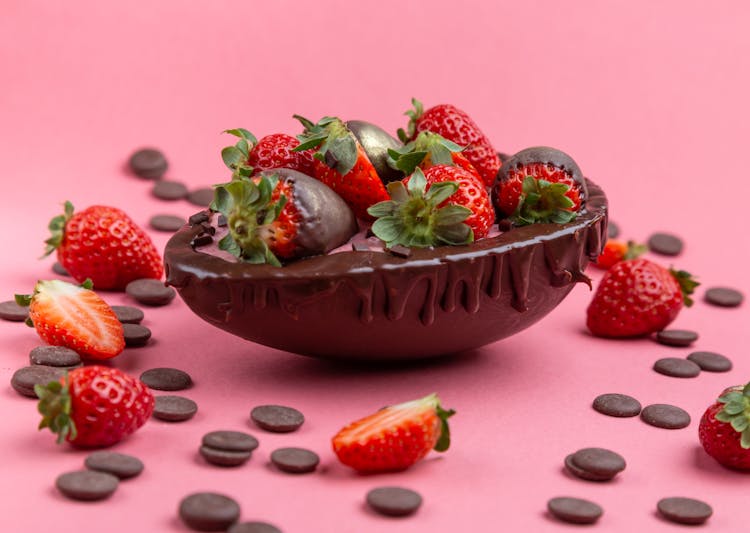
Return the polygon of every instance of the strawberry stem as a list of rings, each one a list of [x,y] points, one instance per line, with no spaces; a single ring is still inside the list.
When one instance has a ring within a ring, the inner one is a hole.
[[[670,267],[670,272],[679,284],[682,294],[684,303],[686,307],[691,307],[694,302],[690,297],[694,292],[695,288],[701,284],[695,280],[689,272],[682,270],[675,270]]]
[[[416,133],[416,124],[419,119],[424,113],[424,108],[422,103],[415,98],[410,99],[414,109],[407,110],[404,114],[410,118],[406,131],[403,129],[398,129],[397,134],[399,139],[404,143],[406,143],[414,138]]]
[[[723,409],[715,415],[716,420],[730,424],[734,431],[741,433],[741,439],[740,443],[743,449],[750,449],[750,382],[743,387],[734,387],[727,393],[718,398],[719,402],[724,404]]]
[[[53,433],[57,434],[57,443],[59,444],[66,440],[73,441],[78,436],[75,424],[71,417],[72,400],[69,391],[68,373],[66,373],[61,382],[53,381],[44,386],[36,385],[34,390],[39,399],[37,409],[43,416],[38,427],[39,431],[47,426]]]
[[[69,201],[64,202],[64,213],[53,218],[48,225],[51,235],[45,242],[46,246],[42,258],[49,256],[50,254],[60,246],[64,237],[64,231],[67,223],[73,215],[74,211],[74,205]]]

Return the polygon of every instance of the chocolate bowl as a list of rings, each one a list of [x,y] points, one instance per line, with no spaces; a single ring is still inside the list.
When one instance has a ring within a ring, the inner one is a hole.
[[[468,245],[412,250],[407,259],[381,250],[341,252],[299,260],[282,267],[233,262],[194,249],[191,243],[203,230],[200,224],[183,226],[168,242],[165,252],[167,281],[198,316],[221,329],[257,343],[302,355],[349,360],[410,360],[459,353],[513,335],[538,321],[558,305],[577,282],[590,282],[583,269],[600,253],[607,234],[607,201],[603,190],[588,180],[589,194],[585,210],[570,224],[538,224],[519,227]]]

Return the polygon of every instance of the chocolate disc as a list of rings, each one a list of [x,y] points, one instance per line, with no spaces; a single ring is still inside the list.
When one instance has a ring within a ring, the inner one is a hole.
[[[57,381],[64,376],[65,372],[63,368],[41,365],[34,365],[21,368],[14,373],[11,379],[11,385],[13,389],[20,394],[32,398],[38,398],[34,390],[34,385],[40,385],[44,386],[53,381]]]
[[[614,393],[609,393],[598,396],[593,403],[593,408],[597,411],[608,416],[619,417],[631,417],[639,415],[642,407],[639,401],[627,395]]]
[[[177,422],[189,420],[195,415],[198,409],[197,403],[190,399],[181,396],[173,395],[165,395],[161,396],[156,396],[154,405],[153,416],[158,419],[171,422]]]
[[[733,365],[730,359],[718,353],[704,351],[692,352],[687,357],[687,359],[697,364],[702,370],[712,372],[726,372],[732,369]]]
[[[180,182],[174,181],[160,180],[155,183],[152,189],[152,195],[159,199],[167,201],[172,201],[185,198],[188,194],[188,190],[187,186]]]
[[[198,531],[224,531],[239,519],[240,511],[239,504],[233,499],[227,496],[216,493],[205,492],[192,494],[184,498],[179,505],[179,515],[187,526]]]
[[[69,272],[59,262],[54,262],[52,265],[52,271],[57,274],[61,276],[68,277],[70,276]]]
[[[28,307],[18,305],[15,301],[11,300],[9,301],[0,302],[0,318],[7,321],[22,322],[28,318]]]
[[[664,345],[679,347],[684,347],[689,346],[698,339],[698,333],[688,330],[670,329],[672,330],[664,330],[656,333],[656,341]]]
[[[139,324],[127,323],[122,323],[123,328],[125,343],[127,347],[141,347],[146,345],[151,337],[152,334],[149,328],[146,327]]]
[[[687,359],[670,357],[657,360],[653,365],[653,369],[658,373],[672,377],[685,378],[692,378],[698,376],[701,370],[700,366],[694,362]]]
[[[134,174],[140,177],[148,179],[160,179],[164,174],[168,167],[168,163],[163,153],[157,149],[151,148],[143,148],[132,154],[129,160],[129,164],[130,168]]]
[[[620,234],[620,229],[618,225],[614,222],[610,220],[608,222],[608,238],[613,238],[611,239],[617,238]]]
[[[195,190],[190,191],[187,196],[187,200],[194,205],[202,207],[206,207],[210,205],[214,198],[214,190],[211,188],[200,188]]]
[[[647,245],[650,251],[661,255],[672,256],[678,256],[682,251],[683,247],[683,243],[681,239],[674,235],[666,233],[654,233],[649,237]]]
[[[208,447],[216,449],[230,451],[251,452],[257,448],[259,444],[257,439],[249,434],[237,431],[225,430],[220,430],[205,434],[202,439],[202,445]]]
[[[253,422],[261,428],[273,432],[282,433],[296,431],[304,422],[304,415],[299,411],[293,408],[279,405],[261,405],[253,408],[250,415]]]
[[[149,220],[149,224],[152,229],[159,231],[172,233],[180,229],[186,222],[184,218],[179,216],[164,214],[158,214],[160,215],[155,215]]]
[[[118,478],[111,474],[87,470],[70,472],[60,475],[56,480],[56,487],[65,496],[72,499],[86,501],[92,501],[101,500],[107,498],[117,489],[119,482]]]
[[[113,305],[111,307],[117,318],[122,323],[139,324],[144,319],[144,315],[143,311],[136,307],[121,305]]]
[[[133,456],[109,451],[96,451],[87,456],[84,462],[85,466],[90,470],[112,474],[120,479],[125,479],[134,477],[140,474],[143,470],[144,466],[141,460]]]
[[[713,513],[711,506],[699,500],[681,497],[671,497],[660,500],[657,504],[657,508],[660,514],[666,519],[676,523],[694,525],[703,524]]]
[[[282,533],[282,531],[273,525],[265,522],[252,521],[254,522],[244,522],[233,525],[226,533]]]
[[[550,514],[559,519],[566,522],[578,524],[591,524],[597,521],[603,513],[602,507],[590,501],[578,498],[566,497],[558,497],[549,500],[547,506]]]
[[[183,371],[178,369],[161,367],[150,369],[143,372],[140,377],[142,382],[152,389],[168,391],[174,391],[183,390],[191,387],[193,383],[190,375]]]
[[[565,457],[564,464],[568,472],[578,478],[590,481],[609,481],[614,477],[610,475],[598,474],[583,469],[577,466],[573,459],[574,454],[570,454]]]
[[[290,448],[282,448],[274,450],[271,455],[271,461],[278,469],[288,473],[292,473],[296,474],[313,472],[319,463],[319,459],[318,455],[311,451],[306,449],[289,447]]]
[[[200,455],[209,463],[220,466],[239,466],[247,462],[253,452],[245,451],[232,451],[219,449],[206,446],[200,446],[199,451]]]
[[[42,365],[56,367],[73,367],[81,364],[81,357],[77,352],[67,347],[59,346],[51,346],[45,345],[33,348],[29,354],[31,365]]]
[[[736,307],[742,304],[744,297],[742,293],[735,289],[724,287],[714,287],[706,290],[704,298],[707,303],[717,306],[724,307]]]
[[[366,499],[367,503],[372,509],[381,514],[389,516],[407,516],[416,512],[422,504],[422,498],[420,494],[410,489],[398,487],[381,487],[370,490],[367,494]]]
[[[125,291],[130,297],[145,305],[154,306],[160,306],[168,304],[173,300],[176,294],[174,289],[165,285],[162,281],[154,279],[144,279],[134,280],[127,285]]]
[[[572,454],[571,460],[576,467],[596,476],[603,476],[610,479],[626,468],[626,463],[623,457],[615,452],[601,448],[584,448]]]
[[[680,429],[688,426],[691,421],[690,415],[685,411],[678,407],[666,404],[653,404],[644,408],[641,413],[641,419],[648,424],[657,427],[667,429]]]

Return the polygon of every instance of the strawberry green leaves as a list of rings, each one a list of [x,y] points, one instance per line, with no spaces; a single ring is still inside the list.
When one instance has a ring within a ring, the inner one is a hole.
[[[295,119],[299,120],[305,129],[303,133],[297,136],[300,143],[293,151],[299,152],[314,148],[318,148],[313,157],[324,163],[329,167],[334,169],[343,176],[349,173],[354,167],[358,157],[358,148],[356,138],[347,128],[343,121],[336,117],[323,117],[317,124],[299,115],[292,115]]]
[[[59,247],[63,240],[65,227],[68,221],[74,215],[74,205],[69,201],[64,202],[64,213],[53,218],[48,225],[51,235],[45,242],[46,246],[42,258],[48,256]]]
[[[566,194],[571,188],[565,183],[555,183],[542,179],[538,179],[532,176],[525,176],[522,185],[522,193],[515,212],[511,218],[516,225],[525,225],[537,223],[568,223],[575,219],[577,215],[576,211],[571,211],[575,204]]]
[[[233,172],[233,178],[240,177],[248,177],[252,175],[253,171],[253,167],[248,164],[249,153],[258,142],[255,136],[249,131],[243,128],[227,129],[224,132],[239,138],[235,145],[223,148],[221,152],[222,159],[227,167]]]
[[[407,110],[404,114],[410,118],[406,131],[403,129],[398,129],[397,134],[399,139],[404,143],[406,143],[416,135],[416,124],[418,120],[424,113],[424,108],[422,103],[415,98],[410,99],[414,109]]]
[[[741,446],[745,449],[750,449],[750,382],[741,389],[736,388],[724,394],[718,398],[719,402],[724,404],[724,409],[715,415],[716,420],[730,424],[735,431],[741,433]]]
[[[682,294],[684,303],[686,307],[691,307],[694,302],[690,296],[694,293],[695,288],[701,284],[695,280],[689,272],[682,270],[678,270],[670,269],[670,272],[679,284]]]
[[[372,227],[373,233],[387,244],[389,248],[399,244],[410,247],[426,247],[446,244],[451,245],[467,244],[474,241],[473,230],[464,222],[473,212],[468,208],[450,203],[440,208],[458,189],[458,184],[451,182],[433,183],[427,191],[427,181],[418,167],[409,180],[408,187],[401,182],[391,182],[387,188],[392,199],[375,204],[368,209],[368,213],[376,219]]]
[[[39,430],[46,428],[58,435],[56,443],[60,444],[68,438],[74,441],[77,435],[76,425],[71,417],[72,401],[69,391],[67,374],[63,383],[53,381],[46,385],[35,385],[34,390],[39,399],[38,410],[43,416],[38,427]]]
[[[438,134],[423,130],[414,141],[409,142],[402,148],[388,150],[388,163],[391,167],[401,171],[408,175],[414,172],[415,168],[429,158],[430,165],[454,165],[453,154],[462,152],[463,148],[457,144],[444,138]]]

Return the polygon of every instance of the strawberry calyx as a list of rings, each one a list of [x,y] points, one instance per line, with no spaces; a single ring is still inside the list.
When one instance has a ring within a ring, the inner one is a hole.
[[[406,187],[401,181],[391,182],[387,187],[391,199],[377,203],[368,208],[367,213],[376,218],[371,231],[390,248],[399,244],[410,247],[429,247],[443,244],[454,245],[473,243],[474,237],[473,230],[464,221],[472,215],[472,211],[466,207],[450,203],[440,208],[458,189],[459,185],[455,182],[449,181],[432,184],[428,191],[425,175],[418,167],[411,176]]]
[[[75,440],[77,433],[76,425],[71,417],[72,400],[69,389],[68,373],[67,372],[61,381],[53,381],[45,385],[35,385],[34,390],[39,399],[37,407],[42,418],[37,429],[49,428],[51,432],[57,434],[57,443],[59,444],[66,440]]]
[[[515,212],[510,218],[514,224],[519,226],[537,223],[568,223],[575,219],[577,215],[576,211],[571,211],[575,204],[566,194],[570,190],[570,186],[564,183],[557,183],[527,175],[522,182],[522,189]]]
[[[695,301],[690,297],[694,292],[695,288],[701,284],[695,280],[689,272],[682,270],[677,270],[670,268],[669,272],[679,284],[682,294],[684,303],[686,307],[691,307]]]
[[[454,165],[453,154],[462,152],[464,148],[457,144],[444,138],[439,134],[427,131],[421,131],[415,139],[407,143],[403,147],[396,149],[388,149],[388,163],[392,168],[403,171],[408,176],[429,156],[432,165]]]
[[[356,138],[340,118],[325,116],[315,124],[303,117],[295,114],[294,118],[300,121],[305,129],[303,133],[296,137],[301,143],[292,150],[298,152],[314,148],[319,148],[313,155],[314,158],[324,163],[330,168],[334,169],[343,176],[349,173],[354,167],[359,155],[359,147]]]
[[[65,228],[67,223],[73,215],[74,211],[74,205],[69,201],[64,202],[64,213],[56,216],[52,218],[48,225],[51,235],[45,242],[46,246],[42,258],[47,257],[61,245],[64,237]]]
[[[404,143],[406,143],[415,137],[416,131],[417,121],[421,118],[424,113],[424,108],[422,103],[415,98],[410,99],[414,108],[406,111],[404,114],[410,118],[406,130],[400,128],[397,131],[398,138]]]
[[[715,415],[716,420],[730,424],[735,431],[741,433],[741,437],[740,444],[743,449],[750,449],[750,382],[743,387],[734,387],[730,389],[718,398],[718,402],[724,404],[724,408]]]
[[[433,448],[436,451],[443,452],[449,449],[450,445],[450,431],[448,419],[457,412],[453,409],[444,409],[441,404],[439,398],[435,392],[422,398],[393,406],[388,409],[394,411],[407,411],[414,408],[421,409],[429,409],[434,410],[436,415],[440,421],[440,434]]]
[[[243,128],[226,129],[224,132],[239,138],[236,144],[232,146],[228,146],[222,149],[221,154],[222,159],[227,167],[232,171],[232,178],[244,177],[248,177],[252,175],[254,169],[249,163],[249,155],[251,150],[258,142],[256,137],[249,131]]]
[[[648,247],[644,244],[638,243],[634,241],[630,240],[626,242],[626,249],[623,256],[622,260],[628,260],[635,259],[639,257],[648,251]]]

